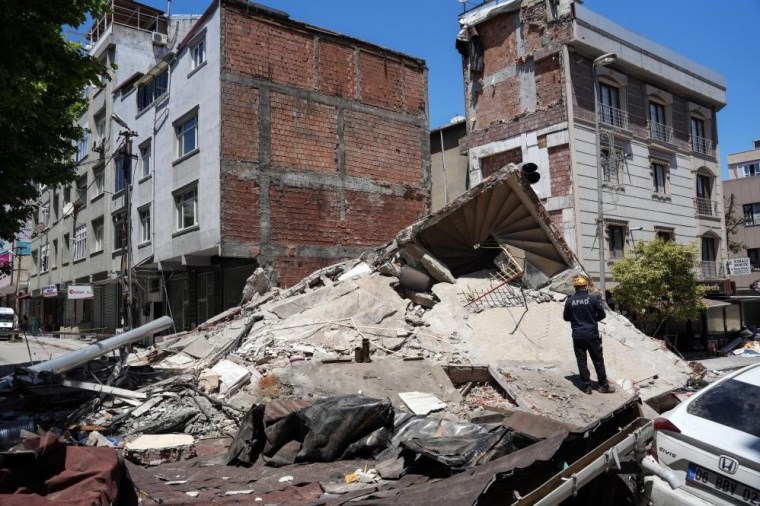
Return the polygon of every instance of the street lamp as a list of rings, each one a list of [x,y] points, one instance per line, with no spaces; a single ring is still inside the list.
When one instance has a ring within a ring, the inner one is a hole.
[[[606,66],[617,60],[617,56],[613,53],[606,53],[595,59],[592,65],[594,96],[594,105],[596,148],[597,182],[597,196],[598,200],[597,219],[597,225],[599,241],[599,285],[602,299],[606,299],[606,275],[605,260],[603,198],[602,186],[603,174],[601,160],[601,147],[599,121],[599,85],[597,71],[597,66]]]

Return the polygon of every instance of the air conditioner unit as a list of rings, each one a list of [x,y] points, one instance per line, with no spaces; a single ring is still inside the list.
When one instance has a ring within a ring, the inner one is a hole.
[[[168,40],[168,36],[165,34],[157,32],[152,32],[152,40],[153,44],[157,45],[161,45],[163,46],[167,44]]]

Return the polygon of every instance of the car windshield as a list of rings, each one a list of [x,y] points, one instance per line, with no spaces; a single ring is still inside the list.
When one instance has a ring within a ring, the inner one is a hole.
[[[752,435],[760,438],[760,386],[754,385],[737,380],[731,379],[705,392],[686,407],[688,413]]]
[[[12,314],[6,314],[0,313],[0,323],[12,323],[14,318]]]

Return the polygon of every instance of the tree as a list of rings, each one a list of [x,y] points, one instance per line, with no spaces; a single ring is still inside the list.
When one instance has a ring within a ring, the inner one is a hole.
[[[736,207],[735,196],[732,192],[729,199],[729,204],[726,210],[725,216],[726,230],[726,238],[728,250],[735,255],[746,249],[746,245],[744,243],[737,241],[731,239],[745,224],[745,220],[744,216],[735,217],[734,208]]]
[[[656,240],[648,242],[638,241],[631,253],[612,267],[613,278],[618,284],[613,293],[614,299],[622,306],[634,311],[642,325],[656,324],[668,319],[683,321],[697,318],[705,306],[701,302],[705,289],[697,284],[694,273],[698,263],[698,254],[696,246],[679,244],[674,241]]]
[[[4,50],[4,56],[0,62],[0,239],[11,241],[35,212],[40,194],[39,185],[53,187],[72,182],[76,176],[76,163],[73,158],[76,146],[85,131],[76,123],[87,104],[82,92],[85,86],[109,79],[108,69],[82,49],[82,44],[66,39],[63,26],[79,26],[86,22],[87,16],[98,17],[108,9],[108,0],[60,0],[54,1],[0,0],[0,45]]]

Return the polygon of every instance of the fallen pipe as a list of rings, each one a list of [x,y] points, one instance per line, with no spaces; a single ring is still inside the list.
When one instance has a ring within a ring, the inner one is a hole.
[[[61,373],[75,368],[121,347],[135,342],[147,336],[168,328],[173,325],[173,320],[167,316],[163,317],[131,330],[102,341],[64,355],[55,359],[50,360],[28,367],[27,370],[36,373],[44,372],[55,373]]]

